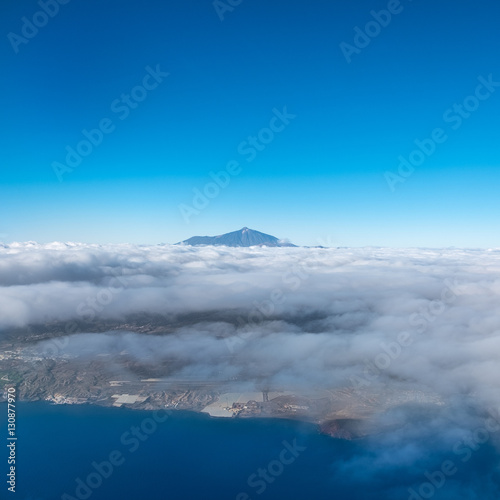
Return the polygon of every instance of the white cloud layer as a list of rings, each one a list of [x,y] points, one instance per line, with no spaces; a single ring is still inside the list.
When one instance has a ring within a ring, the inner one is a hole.
[[[135,312],[171,315],[202,313],[228,314],[231,319],[197,320],[176,329],[174,335],[109,334],[79,334],[72,339],[102,350],[124,349],[132,343],[142,346],[131,350],[138,356],[174,356],[183,360],[184,372],[202,377],[227,376],[268,377],[274,381],[330,387],[349,383],[363,387],[411,380],[447,397],[472,393],[491,402],[500,390],[500,383],[492,375],[500,353],[500,250],[402,250],[371,248],[358,249],[189,247],[168,245],[152,246],[23,243],[0,247],[0,326],[3,331],[32,324],[79,320],[96,322],[101,319],[122,321]]]
[[[447,403],[435,414],[423,416],[414,411],[398,410],[381,417],[387,426],[394,420],[401,424],[396,430],[373,437],[374,447],[339,465],[337,481],[358,481],[360,469],[369,481],[382,471],[418,463],[427,468],[440,467],[440,460],[453,455],[456,441],[483,425],[486,409],[499,410],[500,379],[497,375],[500,356],[500,250],[416,249],[229,248],[213,247],[52,244],[23,243],[0,246],[0,330],[6,334],[11,328],[43,323],[82,321],[95,326],[101,320],[122,322],[132,314],[162,314],[169,334],[145,334],[123,331],[97,333],[100,329],[75,330],[62,352],[82,356],[127,351],[143,363],[176,360],[173,376],[221,380],[238,380],[265,386],[300,387],[306,389],[359,388],[364,394],[421,389]],[[487,478],[471,468],[469,479],[463,484],[454,476],[440,498],[475,498],[475,491],[498,492],[496,472],[489,470]],[[391,492],[384,490],[383,498],[400,498],[407,490],[407,483]],[[482,448],[496,446],[493,437]],[[49,340],[38,347],[43,350],[52,345]]]

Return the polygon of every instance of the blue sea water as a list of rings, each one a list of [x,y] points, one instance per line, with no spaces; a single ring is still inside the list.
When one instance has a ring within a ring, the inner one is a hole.
[[[0,488],[0,497],[21,500],[265,500],[419,500],[431,497],[435,500],[497,500],[500,496],[500,474],[497,470],[498,454],[492,441],[474,447],[467,459],[454,453],[447,442],[441,443],[437,433],[430,440],[422,443],[422,430],[431,425],[433,418],[426,419],[415,410],[413,420],[405,421],[400,433],[379,432],[367,438],[350,441],[336,439],[320,434],[314,425],[279,419],[216,419],[190,412],[157,413],[119,408],[106,408],[88,405],[52,405],[44,402],[28,403],[17,403],[16,494],[7,491],[7,404],[0,404],[0,426],[3,444],[0,448],[0,471],[4,479]],[[457,470],[444,484],[433,487],[425,473],[439,471],[445,461],[453,460]],[[423,496],[413,495],[418,490]]]
[[[286,420],[213,419],[207,416],[188,412],[174,412],[170,415],[119,408],[105,408],[87,405],[55,405],[37,402],[17,404],[16,494],[11,498],[36,500],[77,499],[105,500],[152,499],[215,499],[219,500],[280,499],[323,499],[344,498],[332,480],[331,463],[341,455],[351,455],[356,445],[351,442],[338,440],[319,434],[315,426]],[[0,405],[0,426],[6,444],[6,405]],[[110,454],[115,464],[112,471],[106,463],[98,472],[94,465],[110,461]],[[268,479],[257,478],[259,468],[266,470]],[[0,455],[3,470],[7,470],[7,447],[4,461]],[[90,483],[91,488],[76,488],[83,483]],[[352,491],[346,498],[356,498]],[[138,434],[134,435],[134,428],[139,428]],[[5,482],[2,493],[8,490]]]

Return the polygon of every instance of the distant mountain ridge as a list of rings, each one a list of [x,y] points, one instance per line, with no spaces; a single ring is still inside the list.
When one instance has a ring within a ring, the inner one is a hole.
[[[237,247],[263,246],[274,247],[293,247],[297,246],[270,235],[244,227],[240,230],[216,236],[194,236],[177,244],[182,244],[194,246],[206,245]]]

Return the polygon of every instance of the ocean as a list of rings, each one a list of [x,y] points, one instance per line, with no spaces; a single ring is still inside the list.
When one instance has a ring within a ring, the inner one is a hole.
[[[213,418],[207,415],[181,411],[171,413],[100,407],[89,405],[53,405],[45,402],[17,403],[17,437],[15,453],[16,494],[8,492],[7,404],[0,404],[0,428],[4,437],[0,459],[3,481],[0,497],[21,500],[289,500],[422,500],[429,498],[436,500],[499,499],[500,474],[494,434],[490,440],[461,445],[457,453],[446,438],[433,432],[432,424],[440,413],[428,415],[413,407],[414,418],[395,429],[381,430],[366,438],[349,441],[332,438],[319,433],[316,426],[290,420]],[[422,428],[429,428],[428,439],[422,442]]]
[[[211,418],[203,414],[184,412],[165,413],[82,405],[54,405],[43,402],[17,403],[16,482],[16,499],[63,500],[213,499],[221,500],[280,499],[326,499],[341,498],[333,480],[331,465],[338,457],[352,455],[357,445],[353,442],[338,440],[319,434],[316,426],[288,420]],[[7,430],[6,405],[0,406],[0,428]],[[5,461],[0,457],[6,471],[8,449],[4,445]],[[352,491],[344,498],[355,498]]]

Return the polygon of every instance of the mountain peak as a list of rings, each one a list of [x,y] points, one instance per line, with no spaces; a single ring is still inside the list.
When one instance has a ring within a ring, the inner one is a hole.
[[[181,242],[180,243],[193,246],[208,245],[238,247],[263,246],[276,247],[292,247],[297,246],[279,239],[273,236],[244,227],[242,229],[232,232],[216,236],[195,236]]]

